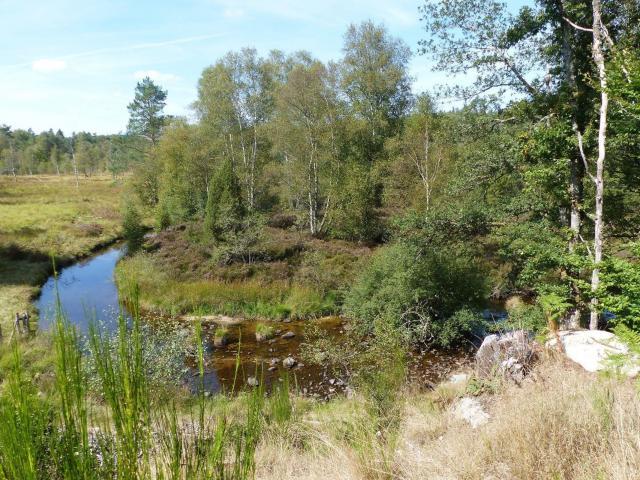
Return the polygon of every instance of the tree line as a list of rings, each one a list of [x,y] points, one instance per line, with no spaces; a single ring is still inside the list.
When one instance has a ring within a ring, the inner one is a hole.
[[[66,137],[61,130],[49,130],[36,134],[31,130],[15,129],[3,124],[0,128],[0,173],[8,175],[56,174],[57,175],[74,174],[85,176],[109,172],[115,177],[130,169],[139,157],[128,145],[132,142],[124,135],[98,135],[86,132],[78,132]]]

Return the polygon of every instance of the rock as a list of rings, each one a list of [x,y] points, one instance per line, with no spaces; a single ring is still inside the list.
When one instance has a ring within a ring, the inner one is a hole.
[[[214,341],[213,342],[215,347],[222,347],[226,346],[229,342],[229,338],[228,335],[218,337],[214,337]]]
[[[453,411],[455,417],[467,422],[469,424],[474,428],[481,426],[487,423],[490,417],[484,410],[480,402],[474,398],[464,397],[455,404]]]
[[[248,377],[246,384],[250,386],[255,387],[259,386],[259,382],[258,382],[257,378],[253,377]]]
[[[282,361],[284,367],[290,369],[294,367],[297,363],[297,362],[293,357],[289,356]]]
[[[283,323],[290,323],[291,321],[291,319],[289,318],[285,318],[284,320],[283,318]]]
[[[521,329],[500,335],[496,334],[486,336],[476,354],[476,374],[482,378],[488,378],[497,374],[502,375],[519,383],[530,366],[535,360],[540,347],[532,338],[530,334]]]
[[[277,367],[276,366],[272,366],[268,368],[268,370],[269,372],[273,372],[277,370]]]
[[[270,363],[271,366],[274,366],[278,364],[279,363],[279,359],[277,358],[272,358],[269,363]]]
[[[453,374],[449,379],[449,382],[453,384],[459,384],[466,383],[469,379],[469,375],[464,373]]]
[[[285,333],[280,337],[283,339],[290,339],[294,337],[295,337],[295,333],[293,331],[289,331]]]
[[[621,342],[615,334],[600,330],[580,330],[576,331],[561,331],[557,332],[557,337],[547,342],[547,347],[557,347],[559,337],[564,354],[571,360],[580,365],[586,370],[590,372],[595,372],[607,368],[608,364],[607,360],[610,355],[629,353],[628,347]],[[626,364],[622,369],[622,373],[630,377],[636,377],[640,372],[640,366]]]

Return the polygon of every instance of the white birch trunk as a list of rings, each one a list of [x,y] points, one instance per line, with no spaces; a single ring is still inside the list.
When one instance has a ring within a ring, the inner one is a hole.
[[[601,97],[598,137],[598,155],[596,165],[595,185],[596,189],[595,196],[594,267],[592,272],[591,285],[592,296],[589,328],[593,330],[598,328],[599,315],[598,310],[598,300],[595,295],[600,283],[600,265],[602,261],[603,247],[603,230],[604,226],[603,209],[604,183],[604,170],[606,154],[606,140],[608,105],[607,77],[603,47],[603,30],[601,6],[601,0],[593,0],[593,58],[598,70],[598,75],[600,83]]]

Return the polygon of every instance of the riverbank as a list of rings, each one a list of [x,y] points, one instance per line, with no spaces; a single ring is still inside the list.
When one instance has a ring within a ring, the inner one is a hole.
[[[74,176],[35,175],[15,177],[0,177],[0,326],[8,339],[15,313],[27,311],[35,318],[37,313],[32,303],[39,293],[41,286],[52,272],[51,256],[54,255],[58,268],[67,265],[113,243],[119,238],[121,226],[120,199],[123,188],[120,182],[114,182],[109,176],[99,176],[79,179],[78,188]]]
[[[154,235],[146,241],[145,251],[119,262],[116,272],[116,281],[121,286],[134,284],[139,286],[139,302],[143,309],[170,316],[189,315],[193,316],[214,315],[272,320],[314,318],[339,314],[343,294],[367,262],[375,248],[351,242],[318,239],[289,225],[279,227],[263,226],[252,241],[242,245],[233,245],[202,238],[202,224],[196,222],[171,227]]]

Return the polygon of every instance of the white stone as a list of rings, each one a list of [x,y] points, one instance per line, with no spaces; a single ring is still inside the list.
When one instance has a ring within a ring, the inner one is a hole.
[[[464,373],[457,373],[459,374],[454,374],[449,378],[449,382],[453,384],[459,384],[466,383],[469,379],[469,375]]]
[[[569,359],[579,364],[586,370],[590,372],[595,372],[608,368],[607,361],[610,355],[621,354],[628,354],[628,347],[621,342],[613,333],[600,330],[579,330],[577,331],[561,331],[557,333],[559,337],[565,354]],[[640,371],[640,366],[628,365],[622,368],[623,373],[631,377],[637,376]],[[547,342],[547,346],[554,347],[557,345],[557,337]]]
[[[476,428],[487,423],[490,417],[488,413],[485,412],[480,402],[473,398],[465,397],[456,403],[453,410],[455,417],[465,421],[470,424],[472,428]]]

